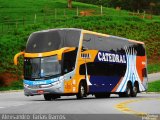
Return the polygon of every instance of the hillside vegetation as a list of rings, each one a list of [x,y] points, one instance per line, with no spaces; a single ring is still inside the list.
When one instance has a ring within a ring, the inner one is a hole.
[[[160,80],[156,81],[155,81],[148,84],[148,92],[160,92]]]
[[[154,72],[160,71],[160,54],[160,16],[156,16],[146,17],[150,15],[135,14],[130,12],[108,8],[103,7],[103,13],[101,13],[101,8],[98,6],[91,5],[77,2],[73,2],[73,9],[67,9],[67,0],[22,0],[24,1],[18,0],[0,0],[0,16],[1,14],[0,21],[0,79],[10,79],[2,77],[5,73],[10,73],[18,75],[18,78],[21,79],[23,62],[21,57],[20,61],[21,61],[18,67],[13,65],[13,58],[15,54],[25,49],[25,45],[29,35],[30,34],[35,31],[46,29],[61,28],[80,28],[107,34],[114,35],[145,42],[146,46],[147,53],[149,66],[149,73]],[[85,16],[79,13],[83,11],[91,11],[91,13]],[[14,79],[18,79],[15,76]],[[0,83],[2,84],[2,80]]]
[[[108,7],[114,7],[114,8],[118,7],[122,9],[133,11],[144,11],[148,13],[157,14],[159,14],[160,16],[160,1],[158,0],[75,0],[73,1],[78,1],[80,2],[93,4],[102,5]]]

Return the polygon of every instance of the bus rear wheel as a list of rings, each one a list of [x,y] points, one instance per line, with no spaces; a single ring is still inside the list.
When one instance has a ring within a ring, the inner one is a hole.
[[[81,81],[79,85],[78,95],[77,93],[76,97],[77,95],[77,99],[83,99],[81,98],[86,97],[87,89],[86,91],[86,86],[85,82],[83,82]]]
[[[134,97],[136,97],[138,92],[138,84],[135,84],[132,90],[131,96]]]
[[[119,94],[119,97],[130,97],[132,93],[132,85],[129,83],[128,82],[126,89],[126,91],[122,93]]]

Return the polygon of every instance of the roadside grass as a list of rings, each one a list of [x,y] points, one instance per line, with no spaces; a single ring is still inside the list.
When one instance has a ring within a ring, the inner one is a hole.
[[[153,64],[148,64],[148,72],[149,74],[152,73],[160,72],[160,63],[151,63]]]
[[[160,80],[156,81],[155,81],[148,84],[148,92],[160,92]]]

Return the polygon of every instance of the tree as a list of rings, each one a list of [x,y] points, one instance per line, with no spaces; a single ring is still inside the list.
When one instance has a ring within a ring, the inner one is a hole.
[[[72,0],[68,0],[68,8],[72,8]]]

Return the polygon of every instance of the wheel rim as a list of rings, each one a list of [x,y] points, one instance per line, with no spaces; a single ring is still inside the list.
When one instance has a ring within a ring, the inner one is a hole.
[[[135,93],[137,93],[138,90],[136,86],[134,86],[133,91]]]
[[[81,86],[81,95],[83,96],[85,92],[84,88],[85,87]]]
[[[130,96],[131,94],[131,90],[129,85],[127,88],[126,94],[127,92],[127,96]]]
[[[127,94],[130,95],[130,91],[131,92],[129,88],[128,87]]]

